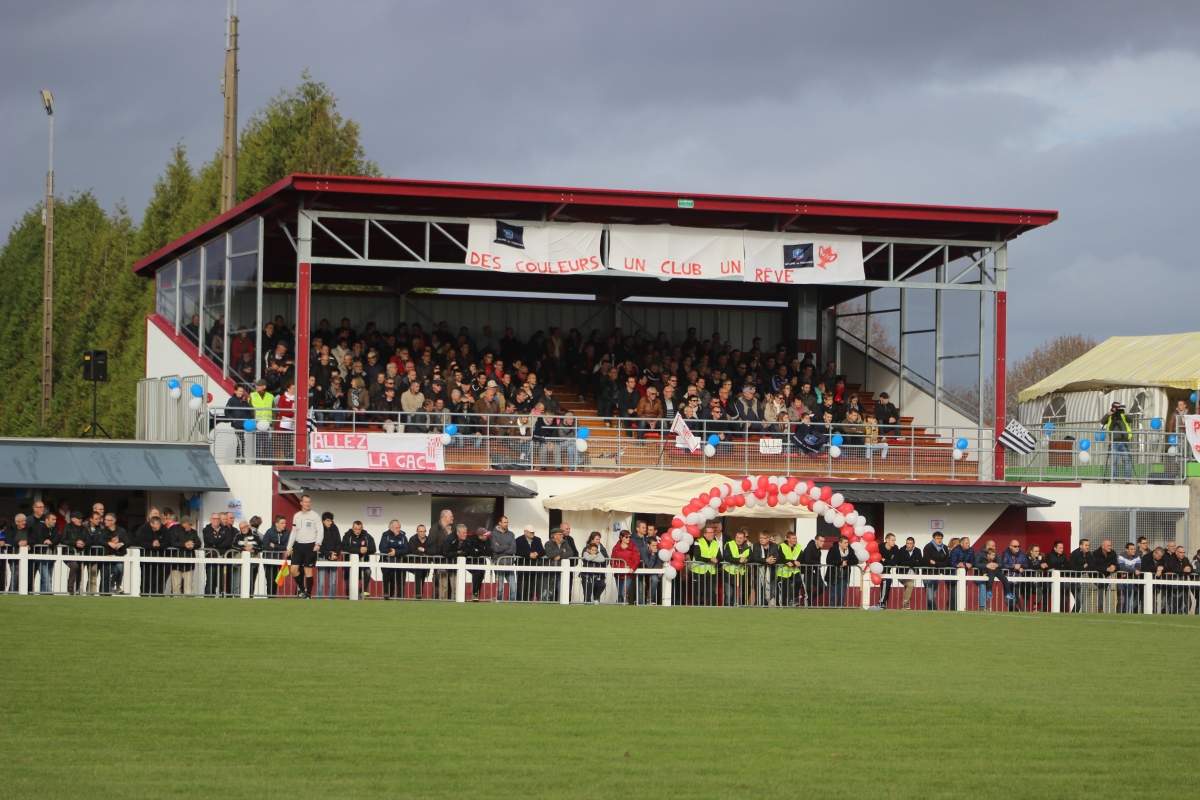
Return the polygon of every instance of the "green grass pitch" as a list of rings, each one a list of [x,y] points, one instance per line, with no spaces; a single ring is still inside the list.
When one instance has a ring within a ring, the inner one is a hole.
[[[1200,716],[1191,694],[1200,678],[1200,619],[806,611],[214,600],[0,597],[0,796],[37,798],[176,797],[620,797],[1112,797],[1189,795],[1200,739]]]

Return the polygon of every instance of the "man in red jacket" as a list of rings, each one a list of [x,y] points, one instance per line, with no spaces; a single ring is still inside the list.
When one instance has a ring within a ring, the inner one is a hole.
[[[622,530],[619,535],[618,542],[614,547],[611,556],[614,566],[623,566],[628,569],[628,574],[622,573],[616,573],[616,584],[618,603],[629,603],[628,589],[634,582],[633,574],[640,565],[640,555],[638,549],[632,542],[632,536],[630,530]]]

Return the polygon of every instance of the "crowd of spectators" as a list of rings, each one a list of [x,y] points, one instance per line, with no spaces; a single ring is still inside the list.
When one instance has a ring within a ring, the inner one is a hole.
[[[612,578],[616,602],[644,604],[661,602],[659,531],[652,520],[638,519],[632,529],[619,531],[610,553],[599,530],[577,543],[569,521],[550,529],[544,540],[530,524],[515,532],[503,514],[488,528],[456,522],[452,509],[441,509],[432,524],[417,523],[409,533],[396,518],[374,534],[358,519],[343,527],[328,510],[320,515],[321,531],[315,551],[323,565],[316,568],[310,588],[315,597],[345,597],[350,580],[356,582],[361,597],[452,599],[454,591],[449,571],[431,566],[466,559],[469,578],[464,599],[480,599],[486,572],[493,572],[496,600],[557,601],[562,590],[558,574],[505,569],[515,566],[559,566],[565,562],[598,570],[579,574],[583,602],[599,602]],[[1152,575],[1155,613],[1200,614],[1200,550],[1190,560],[1182,544],[1152,547],[1144,536],[1117,551],[1107,538],[1094,550],[1086,538],[1070,553],[1060,541],[1044,554],[1036,544],[1025,550],[1015,538],[1001,551],[992,540],[976,542],[935,532],[929,544],[919,548],[911,535],[900,545],[894,533],[887,533],[879,549],[882,569],[877,607],[911,609],[920,581],[926,610],[956,609],[955,581],[960,569],[970,576],[978,610],[993,608],[993,592],[999,592],[1008,611],[1049,611],[1054,573],[1075,577],[1125,579],[1107,584],[1061,582],[1060,607],[1063,612],[1141,613],[1145,586],[1132,580]],[[240,554],[263,555],[281,562],[292,556],[294,520],[276,514],[269,525],[258,515],[237,521],[231,512],[214,513],[203,527],[167,508],[150,508],[145,522],[129,533],[100,502],[87,511],[50,512],[40,499],[10,522],[0,520],[0,554],[29,546],[28,590],[52,593],[53,560],[36,558],[53,552],[80,560],[66,560],[68,594],[121,594],[125,585],[124,562],[87,560],[89,556],[123,556],[133,547],[141,553],[139,592],[150,595],[241,596],[244,580],[268,596],[284,593],[271,570],[259,581],[259,564],[243,576]],[[802,547],[793,531],[779,537],[763,529],[755,536],[745,527],[726,533],[720,522],[711,522],[698,535],[672,587],[676,604],[845,607],[858,585],[850,570],[863,567],[845,537],[817,536]],[[0,559],[0,590],[17,591],[20,576],[14,562]],[[335,564],[355,554],[361,558],[358,574]],[[204,552],[203,584],[198,583],[199,564],[188,563]],[[384,567],[373,581],[370,562],[404,567]],[[901,600],[888,605],[898,587]]]
[[[571,411],[563,407],[555,386],[594,402],[600,417],[621,418],[621,428],[639,436],[663,436],[678,413],[697,435],[725,440],[750,436],[777,436],[798,453],[821,454],[840,433],[845,452],[886,458],[889,438],[899,435],[901,413],[885,391],[874,402],[864,403],[829,363],[820,368],[813,355],[782,344],[766,350],[757,338],[746,351],[724,342],[717,333],[701,340],[691,328],[682,342],[671,342],[663,332],[654,338],[617,329],[606,335],[595,329],[586,338],[578,329],[539,331],[524,342],[508,327],[498,338],[488,325],[475,334],[462,326],[455,333],[445,321],[427,331],[420,323],[402,324],[385,333],[369,321],[359,330],[345,317],[336,326],[322,318],[312,332],[307,396],[315,423],[367,424],[389,431],[434,433],[452,424],[465,436],[529,437],[538,442],[554,442],[548,453],[556,464],[573,457],[564,443],[572,439],[579,423]],[[233,423],[256,417],[282,429],[294,429],[295,382],[294,334],[278,316],[264,328],[261,378],[255,386],[252,338],[242,331],[235,340],[240,360],[248,362],[241,389],[224,414]]]

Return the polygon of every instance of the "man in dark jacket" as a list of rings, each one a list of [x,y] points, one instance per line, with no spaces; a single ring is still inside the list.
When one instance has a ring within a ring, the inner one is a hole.
[[[898,549],[895,558],[895,564],[898,572],[912,574],[919,573],[925,565],[925,560],[923,551],[915,546],[915,537],[909,536],[906,540],[904,547]],[[902,609],[907,610],[911,608],[911,598],[915,582],[912,578],[903,581]]]
[[[571,548],[565,542],[565,535],[561,526],[551,529],[550,540],[545,543],[545,562],[547,566],[558,567],[572,559]],[[560,576],[556,574],[544,574],[542,584],[542,598],[554,603],[558,598],[560,585]]]
[[[540,566],[544,561],[544,547],[542,541],[535,534],[534,528],[526,524],[522,536],[517,538],[514,546],[515,556],[519,565],[535,565]],[[538,591],[539,583],[537,574],[528,572],[520,572],[517,577],[518,591],[518,598],[525,601],[539,599]]]
[[[262,537],[262,554],[264,558],[282,559],[287,547],[289,536],[286,517],[282,515],[276,515],[272,525]],[[266,590],[268,596],[275,596],[278,592],[278,587],[275,580],[279,567],[273,565],[267,568],[266,579]],[[325,553],[324,546],[321,554]]]
[[[501,516],[490,537],[491,556],[501,565],[514,563],[515,553],[516,536],[509,528],[509,521],[507,516]],[[517,596],[517,587],[516,572],[509,570],[500,570],[495,573],[497,600],[515,600]],[[505,599],[504,588],[506,584],[509,590]]]
[[[413,535],[408,539],[406,561],[413,563],[427,564],[437,554],[432,548],[427,526],[423,524],[418,524]],[[414,599],[421,600],[424,596],[424,589],[430,570],[426,568],[408,570],[414,579]]]
[[[1115,578],[1118,572],[1117,553],[1113,548],[1111,539],[1105,539],[1098,550],[1093,553],[1092,566],[1096,573],[1101,577],[1109,579]],[[1106,598],[1116,587],[1104,586],[1099,586],[1097,596],[1097,613],[1105,613]]]
[[[374,537],[364,530],[363,523],[359,520],[355,520],[352,524],[352,528],[343,537],[341,544],[342,551],[348,556],[357,554],[361,563],[365,563],[371,555],[376,554],[376,547]],[[370,598],[370,568],[364,565],[359,568],[359,574],[357,578],[359,582],[359,594],[361,598]],[[356,576],[347,576],[352,580]]]
[[[976,555],[975,572],[985,576],[985,581],[979,584],[979,610],[988,610],[992,595],[991,586],[994,581],[1000,581],[1006,602],[1011,605],[1013,601],[1013,595],[1011,587],[1003,570],[993,540],[988,540],[982,550]]]
[[[1079,547],[1070,554],[1069,565],[1069,570],[1079,574],[1075,577],[1094,578],[1098,574],[1094,565],[1095,554],[1090,551],[1090,539],[1082,538],[1079,542]],[[1090,586],[1083,586],[1077,583],[1069,584],[1069,589],[1073,603],[1072,613],[1079,613],[1083,611],[1083,606],[1087,604],[1087,598],[1091,595]]]
[[[77,510],[70,513],[69,523],[65,526],[62,536],[62,543],[68,552],[83,555],[95,543],[88,529],[84,526],[82,512]],[[83,564],[81,561],[67,561],[68,575],[67,588],[68,594],[79,594]],[[0,574],[0,589],[3,589],[3,576]]]
[[[851,567],[856,566],[859,562],[855,552],[850,548],[848,537],[840,536],[836,544],[829,549],[826,562],[829,567],[829,579],[830,605],[834,607],[843,607],[846,603],[846,595],[849,585]]]
[[[185,519],[178,525],[173,527],[169,533],[169,546],[178,551],[178,557],[182,559],[195,558],[196,551],[202,547],[202,539],[190,519]],[[171,567],[168,578],[168,593],[172,595],[190,595],[194,593],[194,580],[195,572],[194,565],[175,563]]]
[[[453,510],[446,508],[440,511],[438,520],[429,530],[430,550],[429,555],[443,556],[447,544],[455,535]],[[450,599],[450,585],[449,572],[445,570],[434,570],[433,575],[433,581],[436,599]]]
[[[399,563],[408,552],[408,536],[402,529],[401,524],[398,519],[392,519],[379,544],[379,553],[383,562],[387,564]],[[404,570],[397,567],[384,567],[382,571],[383,579],[383,599],[396,598],[403,599],[406,579]]]
[[[235,388],[235,393],[227,402],[225,406],[224,417],[230,424],[235,432],[236,440],[236,462],[241,463],[244,459],[244,440],[245,434],[244,421],[254,419],[254,411],[247,398],[246,388],[239,383]]]
[[[824,553],[825,537],[819,532],[805,547],[800,560],[804,571],[803,578],[805,593],[805,605],[809,607],[816,607],[821,605],[821,594],[825,587],[825,582],[822,576],[821,566],[824,562]]]
[[[1132,436],[1132,424],[1127,415],[1124,405],[1115,401],[1110,407],[1110,411],[1101,421],[1102,430],[1106,431],[1111,443],[1110,478],[1117,480],[1128,480],[1132,478],[1133,465],[1130,451]]]
[[[898,565],[898,557],[900,549],[897,545],[895,534],[890,532],[885,535],[883,544],[879,550],[882,565],[885,571],[885,575],[894,570]],[[893,582],[890,578],[884,577],[882,584],[879,607],[881,610],[887,608],[887,604]]]
[[[923,550],[923,566],[927,574],[941,575],[949,571],[949,551],[943,542],[943,531],[934,531],[931,542],[927,544]],[[925,580],[925,589],[927,610],[938,610],[938,593],[943,581],[935,581]],[[951,594],[954,590],[954,585],[950,585]]]
[[[887,392],[881,392],[874,409],[875,415],[879,423],[881,436],[885,437],[895,437],[899,435],[900,414],[899,409],[891,402]]]
[[[229,589],[228,582],[229,574],[228,565],[225,561],[226,554],[232,549],[236,531],[226,520],[227,515],[222,513],[213,513],[210,517],[210,522],[203,528],[202,535],[206,558],[210,560],[205,569],[205,594],[209,596],[220,596],[228,594]]]
[[[110,512],[104,515],[104,525],[101,532],[103,540],[103,552],[105,556],[122,558],[126,555],[129,536],[123,527],[118,526],[115,514]],[[121,562],[107,562],[103,564],[100,590],[102,594],[119,594],[123,593],[122,585],[125,565]]]
[[[752,546],[750,560],[753,579],[750,583],[754,591],[754,604],[763,607],[770,605],[773,585],[775,580],[776,566],[780,560],[780,547],[772,541],[769,531],[759,531],[757,543]],[[791,594],[786,605],[794,605],[797,586],[789,580]],[[779,605],[783,605],[784,597],[779,597]],[[792,545],[796,545],[795,539],[789,539]],[[794,532],[788,535],[794,537]]]
[[[133,544],[140,549],[142,557],[163,557],[168,544],[166,533],[162,527],[162,522],[159,516],[152,516],[135,531]],[[141,567],[141,593],[148,595],[162,595],[166,580],[167,565],[160,562],[142,562]]]
[[[626,378],[624,385],[617,393],[615,401],[615,416],[626,418],[635,418],[637,406],[641,399],[641,395],[637,388],[637,379],[631,375]]]
[[[645,520],[637,520],[631,542],[638,551],[641,565],[652,568],[658,565],[657,553],[654,549],[654,545],[648,535],[648,528]],[[637,578],[636,589],[636,601],[638,605],[655,602],[660,579],[658,575],[651,576],[641,576]]]

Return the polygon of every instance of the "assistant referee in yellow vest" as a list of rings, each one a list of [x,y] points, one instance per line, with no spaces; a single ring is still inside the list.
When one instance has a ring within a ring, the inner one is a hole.
[[[750,560],[751,548],[747,541],[747,531],[743,528],[736,532],[733,539],[725,543],[724,561],[721,565],[723,576],[723,605],[728,606],[746,605],[748,601],[749,586],[747,565]]]
[[[701,538],[696,540],[687,566],[691,583],[691,605],[714,605],[716,594],[716,578],[717,566],[720,560],[721,545],[715,539],[715,526],[709,524],[704,527]]]

